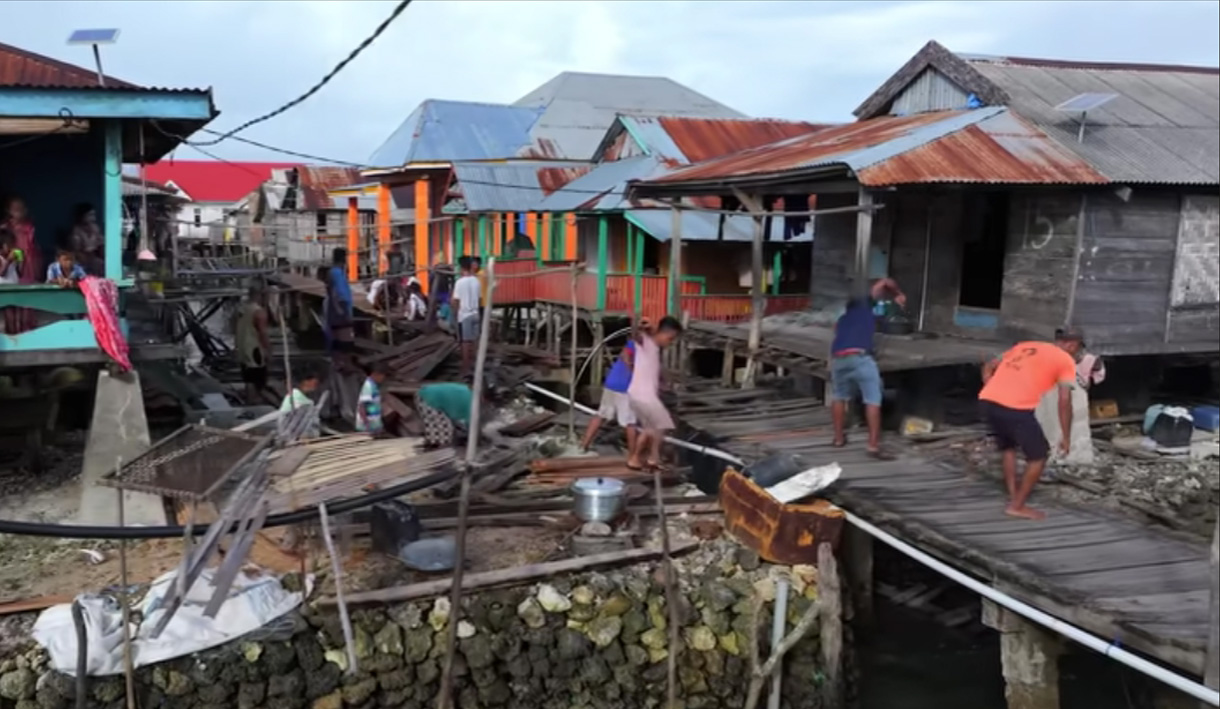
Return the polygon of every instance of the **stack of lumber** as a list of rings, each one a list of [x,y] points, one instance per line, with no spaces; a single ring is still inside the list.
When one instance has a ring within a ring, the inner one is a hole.
[[[634,470],[628,467],[626,457],[600,457],[593,457],[536,459],[529,464],[530,474],[523,482],[532,487],[568,487],[577,479],[601,477],[618,479],[626,483],[652,481],[652,474],[647,471]],[[673,484],[678,478],[672,473],[666,473],[662,479],[662,484]]]
[[[400,484],[436,473],[454,462],[453,450],[417,451],[417,439],[389,439],[375,440],[362,433],[318,439],[286,448],[273,454],[270,464],[274,477],[267,495],[273,510],[279,512],[308,507],[342,498],[355,496],[372,489]]]

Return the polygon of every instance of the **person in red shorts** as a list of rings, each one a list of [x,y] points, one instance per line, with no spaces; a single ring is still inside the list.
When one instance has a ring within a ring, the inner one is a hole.
[[[1019,343],[999,357],[988,362],[983,369],[984,385],[979,395],[981,412],[1003,454],[1003,471],[1010,499],[1006,514],[1037,521],[1044,519],[1046,514],[1027,506],[1026,502],[1044,470],[1049,451],[1049,445],[1034,412],[1044,394],[1058,386],[1058,409],[1062,435],[1060,450],[1065,455],[1069,452],[1072,415],[1071,388],[1076,378],[1076,355],[1084,346],[1083,335],[1078,329],[1065,328],[1057,331],[1054,343],[1032,341]],[[1019,484],[1016,475],[1016,454],[1018,447],[1025,457],[1026,467]]]

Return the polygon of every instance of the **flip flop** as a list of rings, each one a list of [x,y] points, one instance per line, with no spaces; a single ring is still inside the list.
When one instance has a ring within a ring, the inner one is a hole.
[[[627,463],[626,465],[627,469],[636,472],[643,472],[647,470],[647,468],[643,466],[634,465]]]
[[[869,456],[877,460],[884,461],[891,461],[897,459],[894,455],[880,449],[878,450],[871,450],[867,452]]]
[[[671,472],[671,468],[663,463],[657,462],[650,462],[646,464],[648,470],[662,473],[666,473]]]

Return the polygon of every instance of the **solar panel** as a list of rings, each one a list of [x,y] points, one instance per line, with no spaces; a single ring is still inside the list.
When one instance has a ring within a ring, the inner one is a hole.
[[[120,31],[119,29],[83,29],[73,31],[68,40],[68,44],[104,44],[113,43],[116,41]]]
[[[1086,112],[1094,110],[1114,99],[1118,97],[1118,94],[1110,93],[1082,93],[1056,106],[1056,110],[1068,112]]]

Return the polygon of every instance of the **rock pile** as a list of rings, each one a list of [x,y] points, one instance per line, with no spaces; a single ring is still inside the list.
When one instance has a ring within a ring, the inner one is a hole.
[[[470,596],[459,624],[455,690],[459,708],[496,707],[531,709],[640,709],[664,705],[669,620],[662,586],[651,564],[611,572],[557,579],[532,587],[490,591]],[[357,672],[349,674],[339,621],[333,610],[306,609],[284,640],[244,640],[198,655],[138,670],[139,706],[149,709],[328,709],[390,707],[417,709],[434,706],[451,614],[447,598],[353,612]],[[793,581],[788,615],[789,629],[816,598],[816,572],[810,568],[786,569],[760,564],[758,558],[723,541],[710,543],[682,561],[678,674],[684,709],[741,708],[748,683],[751,637],[768,638],[778,573],[791,574]],[[73,679],[46,669],[45,655],[32,649],[0,664],[0,707],[7,709],[67,709],[72,705]],[[817,707],[817,629],[787,655],[783,707]],[[117,709],[122,706],[123,679],[115,677],[90,679],[91,707]],[[754,613],[756,596],[764,600],[761,613]],[[759,623],[757,637],[749,626]]]

